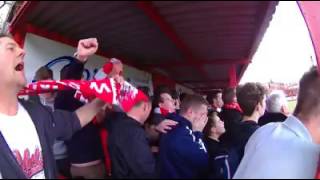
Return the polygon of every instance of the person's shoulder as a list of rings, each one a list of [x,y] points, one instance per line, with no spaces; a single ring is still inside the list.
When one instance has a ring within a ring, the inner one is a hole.
[[[165,143],[173,144],[180,143],[182,138],[184,138],[188,136],[191,136],[192,132],[187,126],[181,124],[177,124],[175,127],[166,133],[165,134],[161,134],[161,141]]]
[[[19,100],[19,106],[24,110],[22,111],[27,113],[33,121],[38,122],[50,123],[52,119],[53,118],[49,118],[52,117],[52,109],[39,103],[33,102],[34,101]],[[45,117],[47,118],[42,118]]]
[[[144,132],[144,130],[140,124],[133,119],[125,115],[121,115],[121,118],[114,119],[113,126],[113,130],[111,131],[118,133],[116,134],[121,134],[124,136],[132,136],[138,134],[143,134]]]
[[[248,145],[257,145],[259,144],[260,146],[265,145],[270,145],[270,143],[277,141],[279,141],[282,137],[286,130],[285,131],[283,123],[270,123],[257,129],[251,136],[248,142]]]
[[[157,113],[153,113],[151,117],[151,123],[154,124],[158,124],[167,118],[164,117],[166,116],[164,116],[161,114]]]
[[[267,133],[271,133],[275,130],[281,128],[282,128],[283,124],[281,123],[271,123],[267,124],[263,126],[260,127],[255,133],[256,136],[260,136]]]
[[[36,102],[28,100],[19,100],[19,104],[26,110],[29,112],[32,111],[36,111],[40,113],[45,113],[47,112],[49,108],[48,108],[40,103],[38,102]]]

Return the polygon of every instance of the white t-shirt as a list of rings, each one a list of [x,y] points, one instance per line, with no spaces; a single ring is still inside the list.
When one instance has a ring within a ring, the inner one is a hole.
[[[319,158],[320,146],[313,143],[310,133],[300,120],[293,116],[290,116],[284,123],[271,123],[262,127],[253,134],[246,146],[244,157],[233,179],[302,179],[311,179],[315,178]]]
[[[32,120],[30,116],[22,105],[19,104],[18,114],[14,116],[8,116],[0,113],[0,130],[10,148],[27,178],[36,179],[44,179],[45,177],[43,165],[43,161],[41,145],[39,139],[36,129]],[[0,171],[0,179],[2,177]]]

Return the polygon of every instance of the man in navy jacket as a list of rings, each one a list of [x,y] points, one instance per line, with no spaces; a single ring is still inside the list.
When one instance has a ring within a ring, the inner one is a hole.
[[[208,104],[206,100],[200,96],[192,95],[185,98],[182,103],[179,115],[175,114],[170,115],[169,119],[177,121],[178,125],[174,127],[172,131],[162,135],[160,143],[160,170],[161,178],[195,178],[200,177],[203,172],[207,169],[208,163],[208,155],[202,139],[203,135],[202,132],[207,122],[208,118],[207,116],[208,112]]]

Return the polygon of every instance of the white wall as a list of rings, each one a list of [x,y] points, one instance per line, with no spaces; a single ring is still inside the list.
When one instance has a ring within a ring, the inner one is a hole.
[[[179,84],[176,84],[176,91],[181,93],[194,94],[194,91],[192,89],[186,88],[186,87]]]
[[[27,53],[25,59],[25,68],[26,76],[29,83],[34,79],[34,74],[38,68],[46,64],[52,60],[58,57],[63,56],[73,56],[76,50],[74,47],[58,42],[41,37],[34,34],[28,33],[26,36],[24,47]],[[148,86],[153,93],[152,80],[152,75],[146,72],[138,70],[135,68],[124,65],[124,75],[127,80],[129,77],[133,85],[138,86]],[[101,56],[95,55],[90,57],[87,64],[86,64],[85,68],[89,70],[91,77],[94,73],[94,69],[98,69],[102,67],[108,59]],[[59,63],[51,67],[54,72],[54,78],[59,80],[59,73],[63,66],[67,64],[67,63]]]

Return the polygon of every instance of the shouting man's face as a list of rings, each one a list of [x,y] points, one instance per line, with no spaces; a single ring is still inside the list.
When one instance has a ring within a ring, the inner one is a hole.
[[[19,46],[12,38],[8,37],[4,37],[0,38],[0,82],[1,86],[5,86],[9,88],[13,88],[17,91],[18,91],[26,85],[26,80],[24,70],[24,62],[23,60],[25,55],[25,51],[19,47]]]

